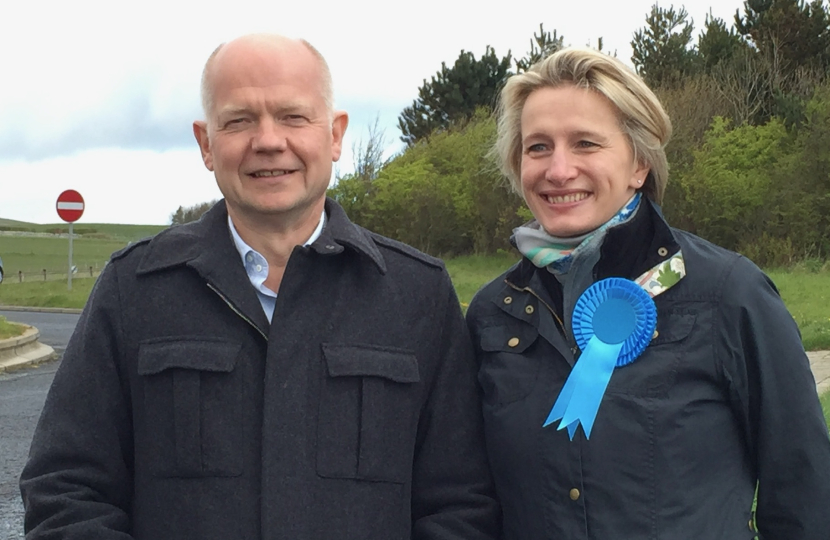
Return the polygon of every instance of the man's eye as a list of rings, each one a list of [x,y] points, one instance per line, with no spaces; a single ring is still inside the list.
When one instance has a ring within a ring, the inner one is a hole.
[[[226,123],[228,126],[241,124],[247,120],[246,118],[235,118],[228,120]]]

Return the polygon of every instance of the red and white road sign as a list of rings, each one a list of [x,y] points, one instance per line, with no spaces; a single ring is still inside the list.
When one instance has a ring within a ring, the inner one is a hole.
[[[71,223],[77,221],[82,215],[85,207],[83,198],[77,191],[69,189],[63,192],[58,197],[56,206],[59,217],[65,221]]]

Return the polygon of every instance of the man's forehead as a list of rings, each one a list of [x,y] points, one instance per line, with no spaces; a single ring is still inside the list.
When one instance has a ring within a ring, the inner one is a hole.
[[[214,88],[230,84],[231,86],[246,85],[261,87],[274,85],[286,80],[304,80],[315,82],[321,75],[319,63],[312,53],[300,42],[293,41],[289,43],[261,41],[251,42],[230,42],[217,55],[211,68],[211,82]]]

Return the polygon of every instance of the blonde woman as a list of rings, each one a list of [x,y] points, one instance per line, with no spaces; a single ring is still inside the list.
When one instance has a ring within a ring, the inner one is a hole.
[[[592,539],[730,540],[753,537],[758,529],[763,539],[820,540],[830,535],[830,441],[799,332],[770,280],[749,260],[666,224],[659,207],[669,175],[664,151],[672,126],[658,99],[636,74],[616,59],[591,50],[563,49],[508,81],[501,95],[497,152],[503,169],[536,218],[516,230],[512,239],[523,259],[480,291],[466,315],[477,350],[489,458],[503,508],[504,539]],[[750,512],[758,485],[757,521]]]

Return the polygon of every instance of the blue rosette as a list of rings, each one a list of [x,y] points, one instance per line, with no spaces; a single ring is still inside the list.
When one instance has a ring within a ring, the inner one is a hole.
[[[572,329],[577,344],[582,352],[545,422],[544,427],[560,419],[559,430],[567,427],[570,439],[574,437],[578,425],[582,425],[585,436],[589,438],[602,399],[614,369],[630,364],[642,353],[650,341],[656,327],[657,313],[652,297],[633,281],[620,278],[608,278],[595,283],[584,292],[577,301],[572,318]]]

